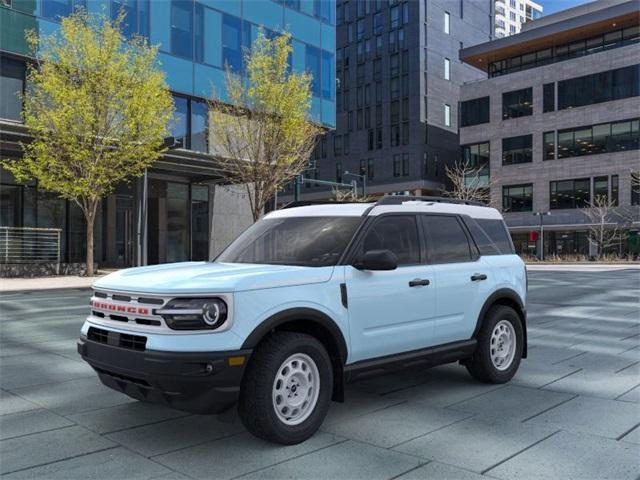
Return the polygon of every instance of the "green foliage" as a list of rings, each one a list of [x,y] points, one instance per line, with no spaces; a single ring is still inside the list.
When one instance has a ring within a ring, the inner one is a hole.
[[[162,73],[156,66],[157,49],[146,46],[143,40],[139,38],[126,42],[119,29],[120,19],[113,24],[103,17],[91,17],[81,12],[62,20],[60,33],[38,38],[31,31],[28,40],[33,49],[38,49],[38,63],[31,66],[28,72],[28,90],[24,100],[24,122],[35,139],[24,146],[24,158],[21,162],[7,163],[6,167],[20,179],[36,178],[40,186],[70,200],[99,199],[109,194],[118,183],[140,174],[159,157],[173,110],[173,104]]]
[[[120,30],[123,14],[113,23],[104,17],[80,12],[62,19],[60,33],[39,37],[32,31],[26,37],[38,61],[29,67],[27,78],[28,89],[24,99],[24,121],[34,140],[23,145],[24,156],[22,160],[2,164],[20,180],[37,179],[39,186],[77,203],[87,219],[88,249],[92,249],[93,224],[99,200],[110,194],[117,184],[142,174],[161,155],[164,139],[168,134],[167,125],[173,114],[173,102],[164,80],[164,75],[157,65],[157,47],[148,47],[142,37],[127,41]]]
[[[260,32],[250,51],[245,52],[246,77],[240,77],[227,69],[226,80],[227,99],[215,98],[211,100],[210,125],[211,144],[224,163],[232,181],[246,184],[254,220],[260,216],[266,204],[275,192],[308,167],[308,161],[320,128],[309,120],[311,101],[310,74],[291,72],[288,62],[292,51],[290,34],[284,33],[270,40]]]

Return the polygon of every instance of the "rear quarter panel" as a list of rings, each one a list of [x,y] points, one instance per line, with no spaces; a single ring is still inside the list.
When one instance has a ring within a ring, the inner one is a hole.
[[[527,293],[525,264],[519,256],[514,254],[508,255],[492,255],[482,256],[488,266],[490,266],[494,278],[493,291],[504,289],[510,289],[516,292],[522,300],[523,305],[526,305],[526,295]]]

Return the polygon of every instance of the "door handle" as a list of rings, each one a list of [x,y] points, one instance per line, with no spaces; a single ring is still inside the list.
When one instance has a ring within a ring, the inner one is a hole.
[[[479,274],[477,273],[471,276],[471,281],[480,281],[488,279],[486,274]]]
[[[416,279],[409,281],[409,287],[424,286],[428,286],[430,283],[431,282],[427,279]]]

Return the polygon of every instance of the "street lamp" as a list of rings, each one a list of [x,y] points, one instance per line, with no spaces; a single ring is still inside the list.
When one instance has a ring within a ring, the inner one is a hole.
[[[540,218],[540,251],[539,258],[542,262],[544,259],[544,231],[543,220],[544,216],[547,216],[551,214],[549,211],[545,211],[547,212],[534,212],[533,215],[535,216],[539,216]]]
[[[366,196],[367,178],[366,173],[365,175],[352,173],[348,171],[345,171],[343,175],[350,175],[358,178],[362,180],[362,193],[363,197]]]

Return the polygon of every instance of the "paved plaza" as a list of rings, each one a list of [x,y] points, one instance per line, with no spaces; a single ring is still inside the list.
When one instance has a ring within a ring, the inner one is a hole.
[[[320,432],[303,444],[287,447],[263,443],[247,433],[235,416],[196,416],[134,401],[101,385],[92,370],[77,356],[75,342],[88,307],[88,289],[74,289],[3,293],[0,297],[0,470],[7,478],[86,479],[186,479],[190,478],[313,479],[521,479],[637,479],[640,474],[640,268],[532,268],[529,274],[529,354],[513,381],[506,385],[487,385],[476,382],[458,364],[379,377],[348,386],[346,403],[334,403]]]

